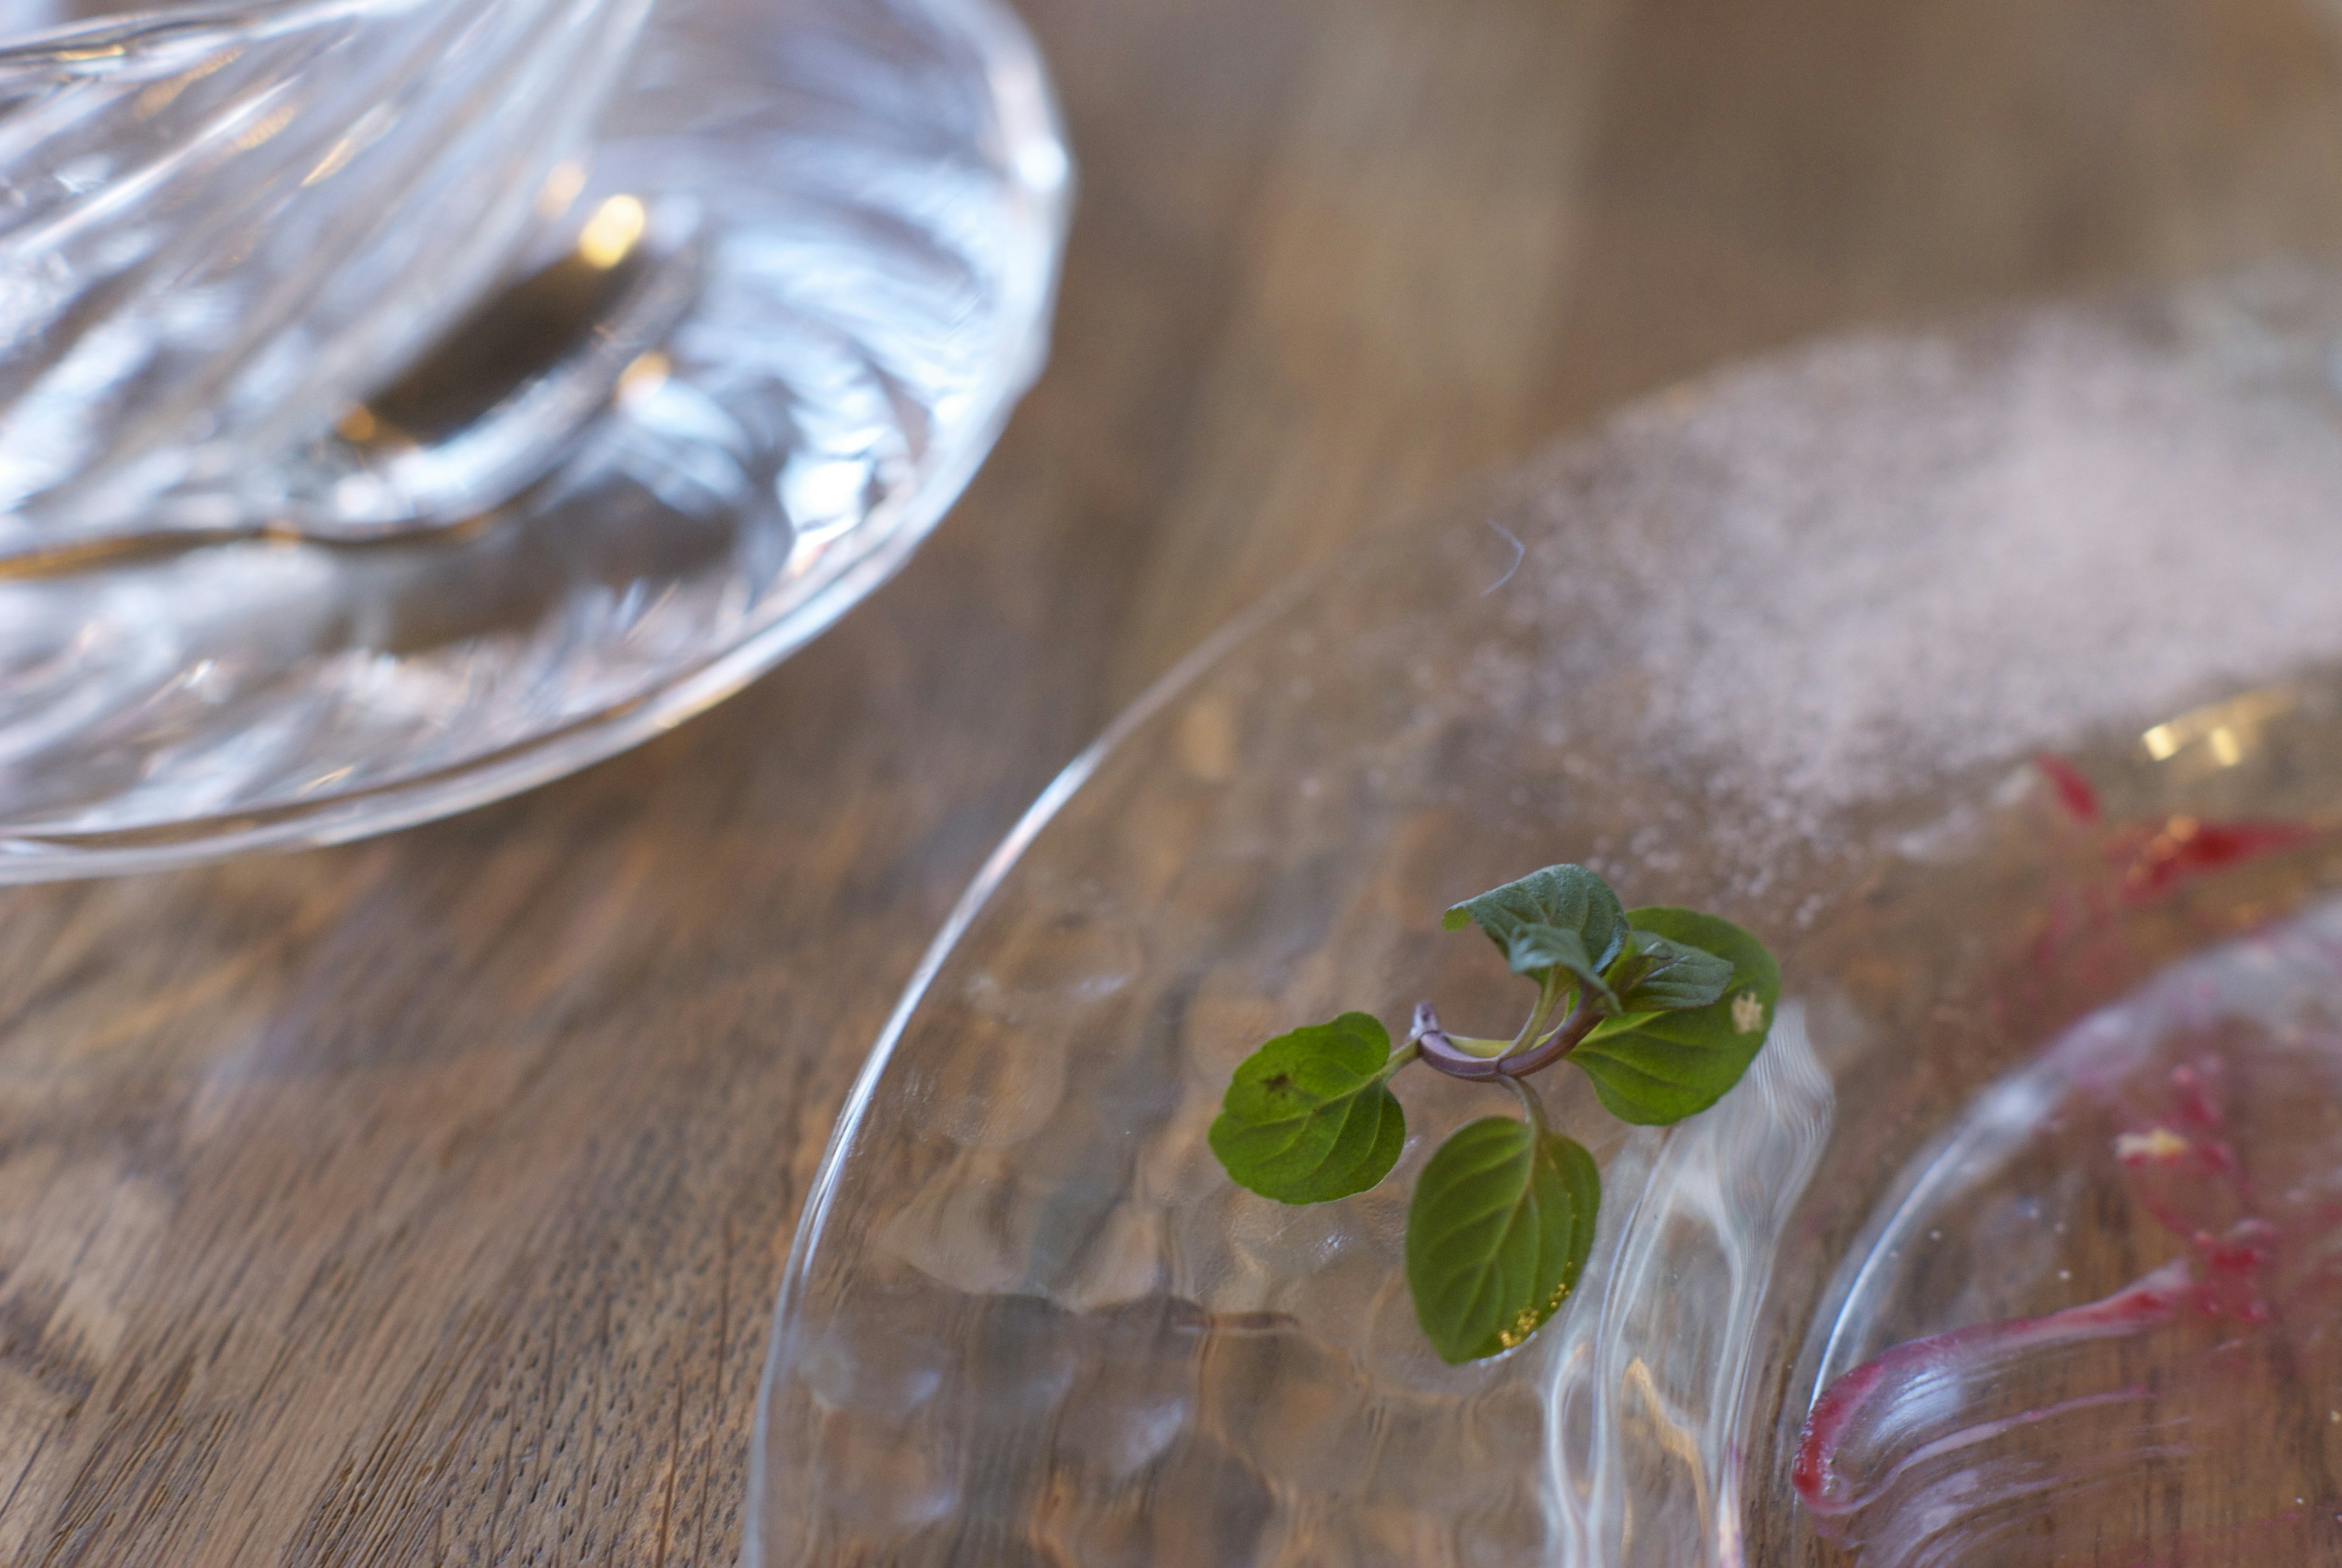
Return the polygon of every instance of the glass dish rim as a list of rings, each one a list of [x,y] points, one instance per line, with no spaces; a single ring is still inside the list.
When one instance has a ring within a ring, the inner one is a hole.
[[[764,1453],[774,1381],[770,1371],[795,1349],[795,1332],[811,1260],[836,1197],[845,1163],[908,1026],[951,954],[1027,849],[1115,751],[1174,702],[1224,657],[1305,599],[1330,569],[1306,570],[1246,606],[1195,646],[1114,717],[1092,742],[1055,774],[981,864],[923,953],[846,1092],[805,1198],[771,1313],[752,1425],[750,1453]],[[766,1568],[760,1523],[765,1510],[766,1466],[753,1461],[748,1468],[741,1568]]]

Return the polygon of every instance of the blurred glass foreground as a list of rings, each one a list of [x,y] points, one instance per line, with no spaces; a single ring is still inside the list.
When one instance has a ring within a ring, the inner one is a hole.
[[[901,561],[978,463],[1041,355],[1069,171],[1037,61],[1015,22],[983,0],[312,0],[88,22],[51,3],[1,7],[0,207],[0,881],[149,864],[264,844],[341,839],[468,805],[581,765],[715,700],[798,644]]]

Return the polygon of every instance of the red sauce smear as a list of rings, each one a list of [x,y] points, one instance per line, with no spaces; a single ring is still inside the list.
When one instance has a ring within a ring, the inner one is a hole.
[[[1893,1376],[1921,1372],[1974,1352],[2004,1353],[2036,1343],[2087,1340],[2137,1332],[2167,1322],[2196,1295],[2187,1261],[2176,1259],[2106,1298],[2040,1316],[1973,1324],[1901,1343],[1837,1379],[1824,1392],[1807,1414],[1791,1470],[1792,1483],[1809,1510],[1823,1517],[1849,1512],[1854,1500],[1837,1493],[1834,1460],[1849,1427],[1867,1402]]]
[[[2182,815],[2171,817],[2137,847],[2124,877],[2126,897],[2134,901],[2156,896],[2185,878],[2234,865],[2266,854],[2297,845],[2314,836],[2313,829],[2296,824],[2258,822],[2218,823]]]
[[[2059,803],[2070,815],[2083,824],[2095,824],[2100,816],[2100,803],[2096,790],[2076,765],[2065,758],[2047,751],[2035,754],[2034,764],[2051,784]]]
[[[2211,822],[2187,815],[2173,815],[2159,824],[2134,826],[2117,833],[2108,852],[2117,860],[2129,859],[2124,879],[2126,896],[2135,900],[2149,897],[2194,874],[2221,869],[2263,854],[2297,844],[2316,835],[2315,830],[2299,824],[2266,822]],[[2056,753],[2037,752],[2031,763],[2048,784],[2060,807],[2077,823],[2095,825],[2102,816],[2102,804],[2097,790],[2076,764]]]

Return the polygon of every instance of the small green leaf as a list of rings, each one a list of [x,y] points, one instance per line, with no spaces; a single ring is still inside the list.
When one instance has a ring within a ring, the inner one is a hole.
[[[1682,909],[1654,907],[1633,911],[1628,917],[1635,930],[1713,955],[1731,964],[1730,977],[1720,994],[1705,1005],[1676,1011],[1636,1011],[1633,995],[1626,999],[1630,1011],[1597,1024],[1567,1057],[1591,1076],[1603,1104],[1620,1119],[1640,1124],[1668,1124],[1709,1107],[1738,1081],[1769,1034],[1781,984],[1777,964],[1761,942],[1721,917]]]
[[[1209,1128],[1208,1143],[1234,1182],[1261,1195],[1291,1204],[1318,1203],[1368,1190],[1380,1182],[1397,1160],[1405,1137],[1404,1114],[1383,1075],[1392,1051],[1387,1032],[1373,1015],[1352,1011],[1327,1024],[1306,1026],[1270,1040],[1238,1066],[1224,1096],[1222,1113]]]
[[[1627,1013],[1676,1011],[1706,1006],[1720,998],[1731,982],[1735,967],[1729,961],[1694,946],[1643,930],[1632,930],[1625,954],[1612,970],[1610,979],[1619,991],[1622,1009]]]
[[[1542,979],[1547,972],[1558,968],[1569,974],[1606,1003],[1615,1006],[1616,999],[1577,931],[1539,923],[1529,923],[1515,927],[1506,946],[1508,965],[1515,973]]]
[[[1453,931],[1473,923],[1491,938],[1515,972],[1540,978],[1557,967],[1599,986],[1603,972],[1617,958],[1628,926],[1617,897],[1599,876],[1579,865],[1552,865],[1449,908],[1442,925]]]
[[[1442,1358],[1452,1364],[1484,1358],[1515,1347],[1554,1314],[1578,1281],[1592,1245],[1599,1199],[1599,1177],[1591,1155],[1576,1143],[1508,1117],[1487,1117],[1467,1124],[1448,1138],[1426,1164],[1410,1204],[1406,1240],[1407,1278],[1419,1323]]]

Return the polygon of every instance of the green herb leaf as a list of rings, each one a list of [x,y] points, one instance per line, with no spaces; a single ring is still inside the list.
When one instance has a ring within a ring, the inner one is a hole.
[[[1550,970],[1560,968],[1609,994],[1601,974],[1620,954],[1628,926],[1617,897],[1601,878],[1580,865],[1559,864],[1450,907],[1442,922],[1449,931],[1476,924],[1493,941],[1515,972],[1543,980]]]
[[[1577,931],[1539,923],[1527,923],[1516,927],[1506,945],[1508,964],[1513,972],[1543,979],[1550,970],[1560,969],[1569,974],[1615,1011],[1618,1002]]]
[[[1721,997],[1730,983],[1735,970],[1731,962],[1696,947],[1644,930],[1632,930],[1625,951],[1608,977],[1618,990],[1623,1012],[1676,1011],[1706,1006]]]
[[[1370,1189],[1382,1180],[1397,1160],[1406,1135],[1403,1110],[1386,1084],[1391,1042],[1382,1024],[1370,1014],[1352,1011],[1326,1024],[1306,1026],[1272,1039],[1238,1066],[1224,1096],[1222,1113],[1209,1129],[1208,1143],[1234,1182],[1261,1195],[1293,1205],[1324,1202]]]
[[[1635,929],[1715,956],[1731,964],[1730,978],[1720,994],[1706,1005],[1677,1011],[1637,1011],[1630,994],[1627,1012],[1597,1024],[1567,1057],[1588,1074],[1605,1107],[1623,1120],[1640,1124],[1669,1124],[1710,1106],[1737,1082],[1768,1035],[1781,984],[1777,966],[1770,953],[1748,933],[1722,918],[1685,909],[1654,907],[1636,910],[1627,916]]]
[[[1508,1117],[1487,1117],[1467,1124],[1448,1138],[1425,1166],[1409,1207],[1406,1242],[1407,1276],[1419,1323],[1443,1360],[1456,1364],[1493,1355],[1520,1343],[1556,1312],[1578,1281],[1592,1245],[1599,1199],[1599,1177],[1591,1155],[1578,1144]]]

